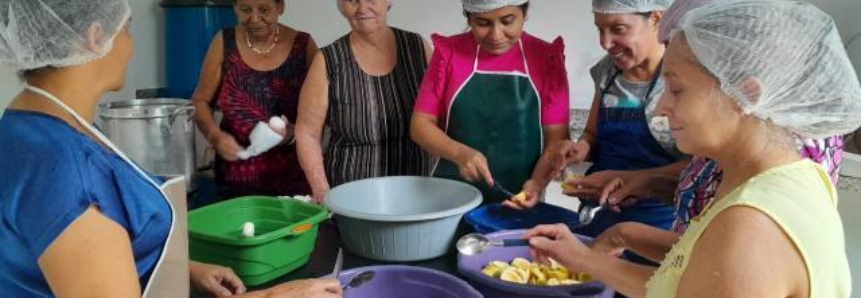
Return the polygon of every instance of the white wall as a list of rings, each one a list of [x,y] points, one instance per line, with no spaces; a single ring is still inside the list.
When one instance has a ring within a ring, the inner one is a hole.
[[[132,11],[132,21],[130,29],[136,46],[135,53],[127,72],[126,87],[120,92],[111,93],[106,96],[107,99],[134,98],[134,90],[164,86],[165,81],[164,70],[164,37],[163,14],[162,10],[158,5],[159,0],[131,0],[130,3]],[[5,107],[8,103],[21,89],[21,80],[7,67],[2,67],[0,71],[0,107]]]
[[[593,92],[587,69],[604,54],[597,42],[597,33],[593,26],[589,0],[541,0],[532,2],[532,9],[526,28],[531,33],[545,39],[551,39],[560,34],[565,38],[567,48],[567,65],[571,87],[572,107],[587,108]],[[126,88],[121,92],[108,95],[108,98],[132,98],[136,89],[163,87],[165,82],[164,67],[164,16],[157,0],[132,0],[131,2],[133,13],[132,33],[136,44],[136,53],[129,68]],[[460,11],[460,0],[394,0],[394,6],[390,14],[390,23],[395,26],[420,33],[426,37],[435,32],[447,35],[462,32],[466,27],[465,20]],[[288,10],[282,21],[297,28],[311,33],[320,45],[325,45],[346,33],[349,28],[335,7],[334,0],[287,0]],[[861,13],[861,0],[809,0],[835,18],[844,40],[861,32],[861,19],[855,17]],[[17,78],[6,69],[0,69],[0,107],[20,90],[20,84]],[[856,65],[861,65],[861,54],[857,54]]]
[[[602,57],[603,52],[598,45],[598,36],[593,24],[590,1],[582,0],[540,0],[531,3],[526,29],[530,33],[549,41],[562,34],[566,44],[567,66],[571,88],[572,106],[588,108],[594,92],[588,73],[589,67]],[[389,23],[393,26],[420,33],[427,39],[433,33],[448,35],[463,33],[467,28],[466,21],[462,14],[461,2],[457,0],[394,0],[389,16]],[[312,34],[320,45],[328,44],[348,32],[348,26],[336,8],[334,0],[313,1],[305,0],[288,0],[288,10],[282,21]],[[312,10],[315,13],[304,13]]]

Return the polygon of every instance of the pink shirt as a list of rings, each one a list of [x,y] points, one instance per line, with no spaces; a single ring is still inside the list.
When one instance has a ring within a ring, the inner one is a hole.
[[[434,34],[432,38],[435,49],[422,83],[415,106],[416,111],[436,116],[441,120],[439,125],[444,126],[444,119],[455,94],[470,76],[473,70],[476,52],[478,47],[470,31],[456,36],[445,37]],[[531,78],[541,100],[541,122],[542,126],[555,125],[568,125],[569,117],[569,93],[564,53],[564,44],[560,36],[551,44],[525,33],[521,37]],[[517,71],[526,74],[521,48],[516,46],[503,55],[493,55],[482,51],[479,55],[478,69],[482,71]]]

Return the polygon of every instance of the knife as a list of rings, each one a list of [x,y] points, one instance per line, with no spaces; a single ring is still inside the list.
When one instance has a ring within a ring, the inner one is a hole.
[[[342,268],[343,260],[342,248],[339,248],[338,254],[337,257],[332,274],[331,273],[332,278],[337,279],[338,279]]]

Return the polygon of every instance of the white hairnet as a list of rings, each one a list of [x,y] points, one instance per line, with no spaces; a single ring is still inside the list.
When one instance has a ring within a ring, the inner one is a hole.
[[[527,0],[462,0],[463,8],[466,11],[472,13],[482,13],[490,11],[501,8],[507,6],[517,6],[522,5],[530,1]]]
[[[790,130],[804,137],[821,138],[851,132],[861,124],[861,87],[841,42],[837,29],[829,16],[809,3],[800,1],[746,0],[727,0],[693,9],[685,15],[679,25],[695,58],[718,79],[721,89],[735,99],[745,112]]]
[[[669,8],[664,12],[663,17],[660,23],[658,37],[661,42],[665,43],[669,41],[677,27],[682,17],[690,10],[716,2],[723,1],[721,0],[675,0]]]
[[[593,13],[617,14],[628,13],[642,13],[656,11],[664,11],[670,6],[673,1],[671,0],[593,0],[592,3]]]
[[[130,16],[130,8],[126,0],[7,0],[0,3],[0,62],[8,63],[19,70],[29,70],[48,66],[62,67],[86,63],[102,57],[112,50],[114,38]],[[92,31],[94,40],[90,41],[87,33]]]

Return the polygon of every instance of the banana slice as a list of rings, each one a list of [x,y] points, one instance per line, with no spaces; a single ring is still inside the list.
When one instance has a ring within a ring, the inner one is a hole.
[[[577,189],[579,185],[573,184],[572,180],[580,179],[586,176],[579,174],[570,174],[565,177],[565,178],[561,186],[562,189],[567,191]]]
[[[502,274],[503,269],[493,266],[488,266],[483,269],[482,270],[481,272],[486,275],[493,278],[500,278],[501,272]]]
[[[516,258],[511,261],[511,266],[521,269],[528,270],[531,266],[531,262],[523,258]]]
[[[499,278],[504,281],[506,281],[521,284],[525,284],[527,283],[527,279],[523,279],[517,268],[507,268],[502,271]]]
[[[521,284],[526,284],[540,286],[555,286],[574,285],[593,280],[591,276],[585,273],[576,273],[572,272],[554,260],[550,260],[550,266],[542,265],[528,260],[524,258],[515,258],[509,263],[501,261],[493,261],[487,264],[480,272],[492,278],[498,278],[505,281]]]
[[[491,266],[496,267],[500,269],[504,269],[510,267],[510,266],[508,263],[500,261],[493,261],[488,265]]]
[[[521,192],[514,196],[511,200],[515,202],[525,203],[527,199],[527,195],[525,192],[521,191]]]

